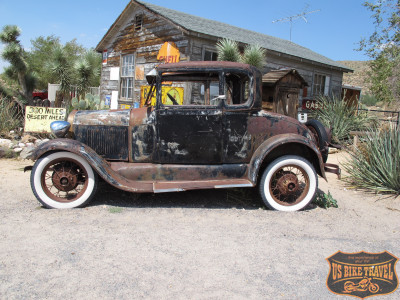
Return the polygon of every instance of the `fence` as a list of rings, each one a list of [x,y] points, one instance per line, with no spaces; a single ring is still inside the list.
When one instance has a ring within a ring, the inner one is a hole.
[[[389,124],[393,124],[398,128],[396,129],[400,129],[400,111],[391,111],[375,110],[361,109],[357,109],[358,113],[360,111],[364,111],[368,113],[368,114],[372,114],[376,116],[380,122],[388,122]]]

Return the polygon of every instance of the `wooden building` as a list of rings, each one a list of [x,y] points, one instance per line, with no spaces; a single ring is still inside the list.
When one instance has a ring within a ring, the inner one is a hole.
[[[127,104],[140,103],[141,93],[143,98],[143,86],[148,85],[144,76],[158,64],[179,61],[217,60],[216,45],[219,39],[226,38],[238,41],[243,48],[246,44],[258,44],[267,50],[263,74],[268,73],[273,70],[286,69],[296,69],[300,77],[308,84],[304,90],[299,90],[298,98],[300,102],[303,96],[309,98],[319,94],[335,94],[340,96],[342,83],[343,72],[351,72],[352,70],[311,50],[289,41],[240,28],[219,22],[202,18],[141,1],[131,0],[123,11],[96,47],[97,51],[103,53],[103,62],[101,82],[101,99],[113,98],[120,104]]]
[[[284,69],[282,70],[273,70],[267,73],[262,77],[263,87],[263,108],[275,112],[297,118],[297,114],[299,105],[299,95],[308,85],[306,81],[302,77],[295,69]]]

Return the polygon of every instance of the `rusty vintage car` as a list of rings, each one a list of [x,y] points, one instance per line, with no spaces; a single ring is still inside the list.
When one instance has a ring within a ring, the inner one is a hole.
[[[318,175],[325,179],[327,134],[320,123],[313,121],[311,129],[290,117],[263,111],[261,100],[262,84],[260,71],[249,65],[226,62],[186,62],[160,65],[147,78],[151,87],[147,100],[143,107],[128,110],[72,111],[66,121],[53,122],[51,126],[54,134],[59,137],[39,146],[33,154],[34,164],[31,175],[31,184],[33,192],[39,201],[47,208],[70,208],[84,206],[94,197],[99,177],[111,185],[122,190],[137,193],[153,193],[174,192],[198,189],[213,189],[243,187],[257,187],[265,205],[274,210],[293,211],[305,208],[312,200],[317,189]],[[151,106],[151,95],[156,93],[156,101]]]

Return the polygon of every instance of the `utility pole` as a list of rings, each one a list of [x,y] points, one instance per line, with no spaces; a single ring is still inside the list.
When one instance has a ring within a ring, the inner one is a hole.
[[[292,29],[293,21],[297,20],[298,19],[303,19],[307,24],[308,22],[306,18],[306,15],[320,11],[320,9],[319,9],[312,11],[306,11],[308,7],[308,5],[307,5],[302,13],[297,14],[292,16],[287,17],[272,21],[272,23],[282,22],[282,23],[286,22],[290,22],[290,41],[292,41]]]

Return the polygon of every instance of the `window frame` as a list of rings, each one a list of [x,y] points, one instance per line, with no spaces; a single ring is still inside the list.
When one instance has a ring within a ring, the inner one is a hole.
[[[313,97],[318,96],[328,96],[331,88],[331,76],[329,75],[317,72],[314,72],[312,86],[312,93]],[[318,83],[315,82],[318,81]]]
[[[143,14],[139,13],[141,14],[136,14],[134,18],[134,30],[135,32],[139,32],[142,31],[143,27]]]
[[[135,88],[135,73],[136,59],[136,55],[135,53],[131,53],[129,54],[121,55],[121,60],[120,58],[121,63],[120,74],[120,99],[123,101],[131,101],[133,102],[135,95],[134,86]],[[129,62],[127,66],[126,67],[124,63],[126,58],[128,59],[131,58],[133,62]],[[129,89],[131,89],[131,97],[129,97]],[[127,83],[125,87],[125,82]],[[130,86],[128,85],[131,84]]]
[[[207,52],[213,53],[211,54],[213,57],[215,53],[216,59],[214,60],[207,60],[208,61],[217,61],[218,57],[218,54],[215,48],[204,46],[203,45],[202,54],[202,60],[205,61],[206,61],[206,53]]]

